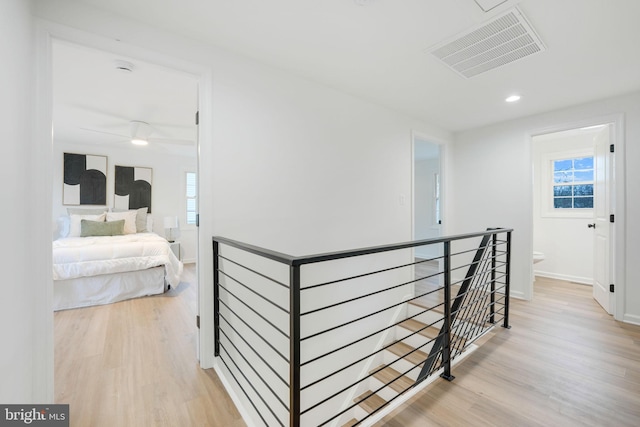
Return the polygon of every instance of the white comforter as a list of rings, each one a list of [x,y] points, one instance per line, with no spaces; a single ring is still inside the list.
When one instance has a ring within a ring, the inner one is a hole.
[[[179,284],[183,266],[171,250],[167,240],[154,233],[139,233],[130,235],[99,237],[77,237],[65,238],[53,241],[53,280],[61,280],[82,277],[141,270],[164,265],[168,282],[174,287]]]

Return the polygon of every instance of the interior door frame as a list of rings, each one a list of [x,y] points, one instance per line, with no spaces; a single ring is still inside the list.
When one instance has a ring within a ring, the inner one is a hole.
[[[442,222],[440,230],[441,235],[446,235],[447,226],[446,215],[447,207],[446,203],[447,185],[447,154],[448,145],[447,141],[429,135],[412,129],[410,142],[411,164],[411,207],[411,240],[414,240],[416,224],[415,213],[415,141],[420,140],[439,145],[440,147],[439,159],[440,163],[440,186],[441,196],[440,207],[440,215]]]
[[[615,223],[611,223],[609,217],[611,210],[611,185],[607,185],[603,190],[599,184],[603,175],[607,184],[611,181],[613,160],[608,146],[611,142],[612,129],[609,123],[605,130],[603,129],[594,136],[594,169],[595,173],[594,182],[594,211],[593,224],[594,258],[598,258],[599,237],[603,236],[608,244],[602,245],[604,253],[603,260],[594,259],[593,290],[593,297],[609,315],[615,313],[615,298],[608,289],[609,283],[599,283],[600,271],[608,271],[607,277],[612,277],[611,232]],[[607,138],[602,140],[598,142],[599,138]],[[599,263],[604,261],[604,265]]]
[[[626,201],[625,194],[626,181],[624,156],[625,150],[625,118],[623,114],[614,114],[597,116],[575,121],[557,124],[528,131],[530,164],[533,168],[533,140],[535,136],[609,123],[611,124],[611,138],[610,142],[615,148],[611,161],[611,165],[613,169],[613,182],[609,182],[609,191],[611,195],[610,206],[610,213],[615,215],[615,221],[612,225],[610,237],[611,281],[615,285],[614,300],[614,310],[613,315],[616,320],[636,322],[632,319],[625,319],[624,312],[624,305],[626,290],[626,236],[624,232],[626,228],[625,205]],[[532,215],[530,231],[530,253],[533,254],[533,217]],[[528,294],[532,296],[534,283],[531,279],[528,289]],[[531,197],[533,197],[533,180],[531,180]]]
[[[42,390],[42,401],[54,401],[53,291],[51,239],[53,228],[51,219],[53,211],[51,181],[53,159],[52,146],[53,142],[52,133],[53,88],[52,75],[52,44],[54,39],[134,58],[193,75],[198,83],[198,106],[200,121],[198,128],[198,143],[196,149],[198,182],[211,182],[211,168],[202,168],[201,159],[212,157],[212,118],[213,93],[212,71],[209,67],[159,53],[155,51],[45,20],[36,19],[35,48],[36,64],[34,75],[36,82],[34,113],[33,176],[34,197],[38,207],[38,225],[34,231],[42,243],[34,252],[34,264],[39,266],[38,274],[41,279],[35,292],[43,297],[34,300],[37,327],[34,340],[38,349],[37,356],[43,363],[34,363],[35,366],[45,366],[42,372],[34,372],[34,378],[45,379],[46,390]],[[210,368],[214,366],[213,287],[207,285],[213,276],[211,259],[212,255],[211,242],[201,236],[213,236],[211,221],[201,221],[197,231],[198,310],[200,318],[198,359],[202,368]],[[203,186],[198,184],[198,212],[201,218],[212,218],[212,198],[202,198]]]

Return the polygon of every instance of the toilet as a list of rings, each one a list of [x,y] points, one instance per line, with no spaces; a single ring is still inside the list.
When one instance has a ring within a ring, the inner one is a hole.
[[[544,253],[535,251],[533,253],[533,263],[535,264],[540,262],[544,260],[545,258]]]

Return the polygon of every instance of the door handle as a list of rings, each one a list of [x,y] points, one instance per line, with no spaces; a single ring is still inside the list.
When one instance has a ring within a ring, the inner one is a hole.
[[[594,229],[596,228],[596,224],[594,223],[592,224],[588,224],[588,228],[594,228]]]

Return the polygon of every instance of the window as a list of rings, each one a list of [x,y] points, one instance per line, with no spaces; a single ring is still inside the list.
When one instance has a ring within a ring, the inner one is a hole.
[[[593,208],[594,202],[594,163],[593,156],[557,160],[553,160],[553,209],[589,209]]]
[[[197,203],[197,189],[196,172],[186,172],[186,180],[185,178],[186,186],[186,224],[196,225]]]

